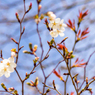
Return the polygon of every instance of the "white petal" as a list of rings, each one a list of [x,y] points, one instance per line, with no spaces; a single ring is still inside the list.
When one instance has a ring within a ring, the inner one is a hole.
[[[4,66],[4,64],[2,63],[0,63],[0,71]]]
[[[0,77],[3,76],[3,72],[1,70],[0,73]]]
[[[5,65],[8,61],[8,59],[4,59],[3,62]]]
[[[67,25],[63,23],[63,27],[67,27]]]
[[[62,37],[65,35],[63,34],[65,33],[61,32],[58,34]]]
[[[53,30],[57,29],[58,27],[57,23],[56,25],[53,26]]]
[[[65,28],[63,27],[62,26],[61,31],[65,31]]]
[[[14,62],[14,57],[9,57],[11,58],[8,58],[10,62]]]
[[[17,65],[16,63],[13,63],[13,64],[14,69]]]
[[[50,34],[52,37],[57,37],[58,35],[58,33],[53,31],[51,31]]]
[[[52,28],[53,26],[53,24],[51,23],[49,23],[49,27]]]
[[[60,18],[58,18],[56,19],[55,20],[56,23],[60,23]]]
[[[63,19],[59,22],[62,23],[63,23],[64,20]]]
[[[9,67],[8,70],[10,72],[14,72],[14,67]]]
[[[10,72],[6,72],[5,75],[6,78],[10,77]]]

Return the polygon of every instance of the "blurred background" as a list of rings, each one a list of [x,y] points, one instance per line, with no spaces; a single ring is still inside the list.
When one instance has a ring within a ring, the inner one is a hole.
[[[42,6],[42,10],[41,8],[40,14],[50,11],[54,12],[58,18],[64,19],[65,24],[69,19],[73,20],[74,18],[77,26],[78,16],[79,10],[83,11],[89,10],[88,14],[82,22],[83,23],[79,26],[82,30],[86,29],[88,26],[90,32],[87,38],[82,41],[81,41],[76,45],[74,53],[76,56],[72,61],[72,65],[78,56],[80,60],[84,58],[84,62],[87,61],[87,60],[90,55],[95,49],[95,0],[42,0],[41,4]],[[23,0],[0,0],[0,48],[3,52],[3,57],[7,59],[8,58],[10,57],[12,48],[17,48],[17,45],[11,41],[11,37],[12,37],[18,41],[20,32],[20,27],[15,16],[16,11],[18,13],[20,18],[22,18],[23,14]],[[34,45],[38,45],[37,55],[40,56],[41,50],[39,43],[39,41],[36,29],[36,24],[34,19],[33,18],[37,13],[37,7],[36,0],[26,0],[26,6],[27,10],[31,1],[32,3],[32,8],[28,14],[27,13],[23,22],[23,28],[25,25],[25,32],[22,37],[20,46],[24,45],[24,47],[20,52],[19,58],[18,61],[17,69],[23,80],[25,77],[25,73],[28,72],[28,73],[32,70],[33,66],[33,62],[34,56],[23,54],[22,50],[29,50],[28,44],[31,42]],[[41,91],[42,89],[43,84],[42,83],[44,80],[42,72],[39,65],[36,69],[35,69],[36,71],[25,83],[25,95],[39,95],[36,90],[35,88],[27,86],[26,82],[29,82],[30,80],[34,81],[36,77],[39,77],[39,82],[38,86]],[[63,59],[62,58],[58,52],[54,49],[50,51],[50,55],[48,59],[42,63],[45,71],[46,75],[48,75],[59,61]],[[19,95],[21,95],[21,84],[19,79],[16,73],[12,72],[10,78],[3,77],[0,77],[0,85],[3,81],[4,82],[7,88],[12,87],[13,87],[18,90]],[[50,35],[44,23],[43,19],[40,23],[39,28],[40,34],[41,36],[44,49],[44,55],[46,54],[49,48],[47,41],[50,41],[52,37]],[[59,37],[55,38],[56,43],[58,43],[64,39],[66,37],[68,37],[65,44],[69,51],[71,51],[74,44],[74,32],[68,28],[67,27],[64,33],[66,35],[63,37],[57,36]],[[57,86],[58,91],[62,93],[62,95],[63,95],[64,91],[64,83],[62,83],[53,73],[48,79],[46,84],[52,87],[52,82],[54,79]],[[87,75],[88,79],[92,78],[95,74],[95,53],[91,58],[89,63],[87,67]],[[83,68],[76,68],[72,70],[72,74],[74,74],[79,73],[78,80],[80,80],[80,82],[82,82],[83,76]],[[70,93],[75,91],[72,84],[70,79],[69,78],[67,85],[67,92]],[[65,67],[66,67],[64,62],[60,64],[56,70],[60,69],[61,71],[61,75],[67,71]],[[95,95],[95,83],[94,83],[90,85],[91,89],[92,87],[93,95]],[[58,94],[55,91],[51,90],[48,95],[54,95]],[[81,94],[82,95],[90,95],[89,91]],[[10,95],[7,93],[0,93],[0,95]],[[0,90],[3,90],[1,86]],[[63,78],[65,79],[64,75]]]

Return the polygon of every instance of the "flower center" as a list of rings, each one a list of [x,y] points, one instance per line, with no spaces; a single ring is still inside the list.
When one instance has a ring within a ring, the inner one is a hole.
[[[58,25],[61,27],[62,27],[62,24]]]
[[[7,66],[10,66],[10,63],[8,61]]]
[[[7,71],[7,68],[5,66],[3,70],[6,71]]]
[[[0,62],[3,63],[3,61]]]
[[[54,20],[53,26],[57,25],[56,24],[56,22]]]
[[[57,31],[58,35],[60,32],[58,29]]]

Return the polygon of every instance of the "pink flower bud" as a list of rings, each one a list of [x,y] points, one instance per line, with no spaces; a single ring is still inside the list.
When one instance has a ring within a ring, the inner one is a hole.
[[[38,8],[39,12],[41,10],[42,6],[43,5],[39,5]]]

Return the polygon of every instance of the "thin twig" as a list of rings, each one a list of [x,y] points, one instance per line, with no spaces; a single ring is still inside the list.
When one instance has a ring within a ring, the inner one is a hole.
[[[11,93],[12,92],[0,90],[0,92],[6,92],[12,95],[15,95]]]
[[[46,85],[44,86],[54,90],[60,95],[62,95],[58,90],[53,88]]]

